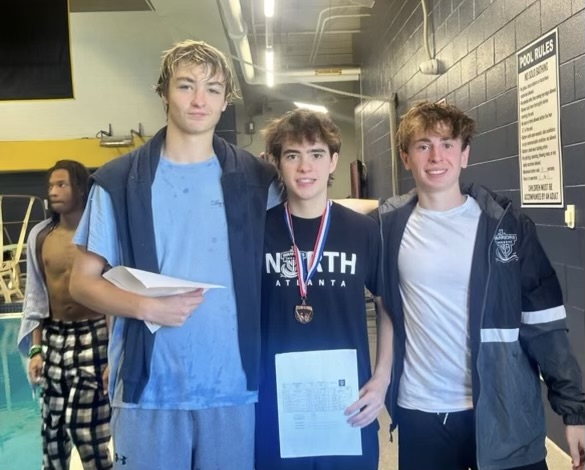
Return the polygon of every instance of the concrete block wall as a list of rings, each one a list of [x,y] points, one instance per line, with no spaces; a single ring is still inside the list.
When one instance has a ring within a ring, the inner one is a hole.
[[[585,0],[427,0],[430,46],[441,63],[442,74],[436,76],[422,75],[418,69],[419,64],[428,59],[424,45],[422,5],[418,0],[387,0],[376,2],[372,17],[368,19],[361,46],[364,57],[362,83],[363,94],[371,97],[357,108],[356,117],[363,141],[363,157],[368,167],[370,197],[387,197],[392,195],[389,123],[389,104],[377,98],[387,98],[395,93],[398,100],[398,115],[402,114],[417,100],[426,99],[435,101],[445,98],[465,111],[478,122],[478,135],[472,143],[469,168],[464,171],[463,180],[481,183],[511,198],[518,208],[520,203],[518,149],[517,77],[516,52],[546,32],[558,27],[561,130],[565,204],[575,204],[577,227],[573,231],[564,225],[564,209],[524,209],[535,222],[540,239],[558,274],[564,293],[573,350],[585,371],[585,18]],[[550,437],[564,447],[561,421],[548,409]],[[400,167],[396,191],[401,194],[413,187],[413,179]]]

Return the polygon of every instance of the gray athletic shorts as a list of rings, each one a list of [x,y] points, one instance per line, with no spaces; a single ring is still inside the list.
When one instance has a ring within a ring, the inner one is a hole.
[[[121,470],[252,470],[254,466],[254,431],[255,417],[254,404],[240,406],[212,408],[200,410],[158,410],[113,408],[111,424],[114,448],[114,468]]]

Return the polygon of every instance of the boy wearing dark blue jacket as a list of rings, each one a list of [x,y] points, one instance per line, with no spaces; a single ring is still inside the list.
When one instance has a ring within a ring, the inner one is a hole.
[[[475,123],[453,105],[426,102],[413,107],[403,118],[398,131],[401,158],[406,169],[412,172],[416,187],[410,194],[388,201],[380,206],[384,254],[385,302],[392,317],[395,330],[393,375],[387,401],[393,423],[399,430],[399,470],[501,470],[505,469],[546,470],[545,423],[541,394],[540,375],[546,384],[551,407],[563,417],[574,469],[583,469],[585,438],[585,399],[581,386],[581,372],[570,350],[561,289],[555,273],[538,239],[533,222],[525,215],[514,210],[510,201],[478,185],[460,186],[460,171],[467,166]]]

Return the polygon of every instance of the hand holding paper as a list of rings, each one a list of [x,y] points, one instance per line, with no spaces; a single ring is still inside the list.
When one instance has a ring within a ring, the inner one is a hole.
[[[106,272],[103,277],[121,289],[147,297],[156,298],[149,321],[144,321],[152,333],[159,329],[161,325],[172,326],[180,326],[194,309],[202,302],[204,293],[211,288],[222,288],[223,286],[205,283],[189,281],[122,266],[118,266]]]
[[[349,417],[348,423],[356,427],[365,427],[375,420],[384,407],[384,402],[388,386],[387,382],[375,376],[373,376],[360,390],[359,394],[360,398],[345,410],[345,415]]]
[[[146,303],[143,320],[149,329],[153,333],[162,326],[179,327],[183,325],[195,310],[203,301],[203,292],[201,288],[194,291],[181,294],[176,294],[148,299]]]

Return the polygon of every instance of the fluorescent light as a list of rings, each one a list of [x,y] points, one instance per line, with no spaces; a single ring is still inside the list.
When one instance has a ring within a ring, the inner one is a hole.
[[[298,107],[298,108],[307,109],[311,111],[323,113],[328,113],[328,109],[322,105],[310,104],[311,103],[294,102],[294,105]]]
[[[269,88],[274,86],[274,51],[271,49],[267,49],[265,53],[265,64],[266,80],[266,84]]]
[[[265,54],[265,67],[268,72],[268,70],[272,72],[274,71],[274,53],[273,49],[266,49]]]
[[[264,13],[266,17],[272,18],[274,15],[275,1],[273,0],[264,0]]]

